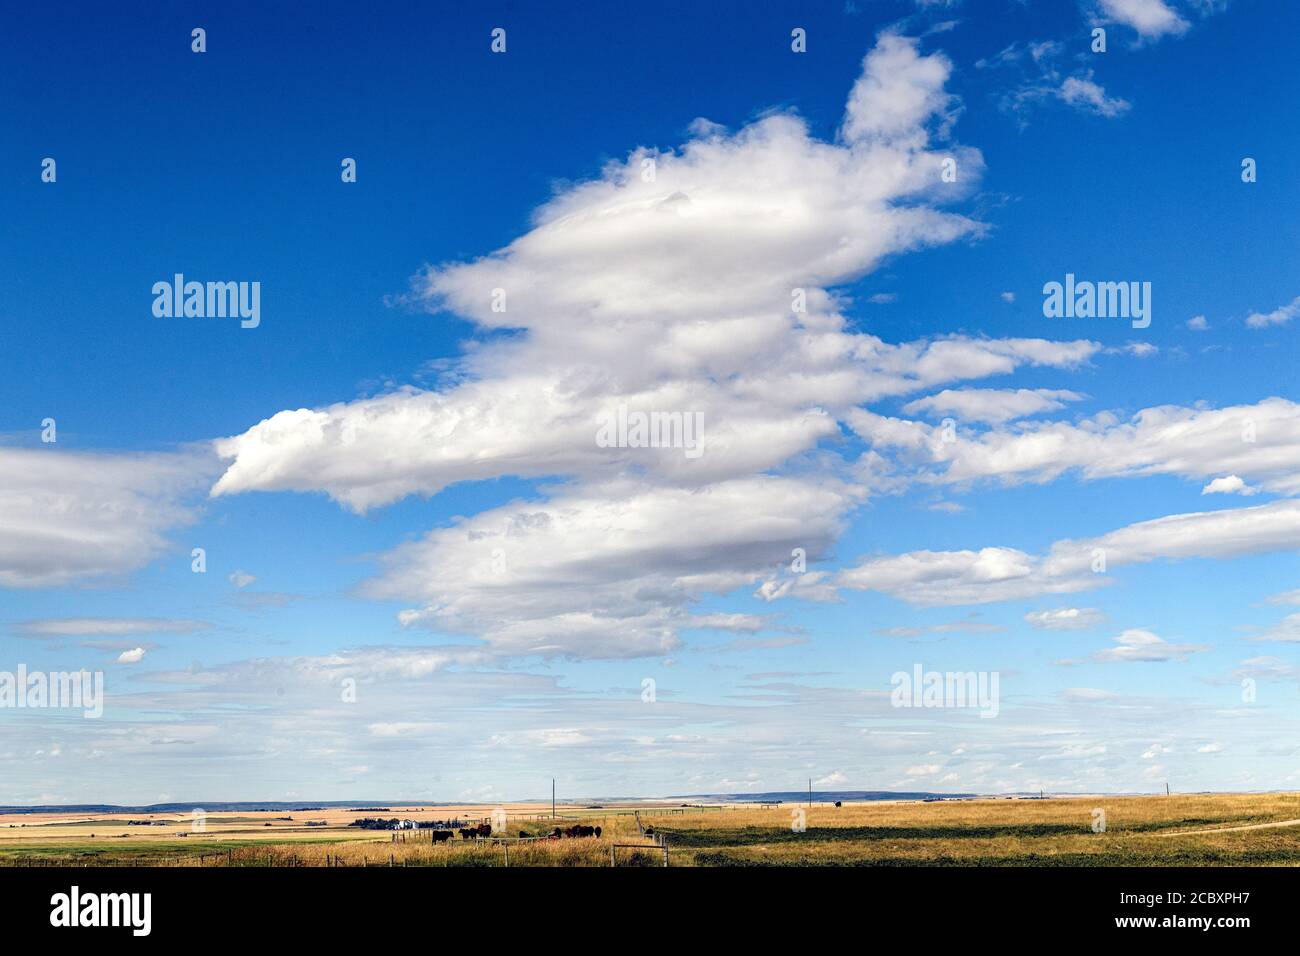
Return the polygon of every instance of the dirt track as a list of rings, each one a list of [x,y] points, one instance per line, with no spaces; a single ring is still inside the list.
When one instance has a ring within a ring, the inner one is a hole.
[[[1163,836],[1193,835],[1253,830],[1284,827],[1300,825],[1300,818],[1291,820],[1227,827],[1180,831],[1157,834]]]

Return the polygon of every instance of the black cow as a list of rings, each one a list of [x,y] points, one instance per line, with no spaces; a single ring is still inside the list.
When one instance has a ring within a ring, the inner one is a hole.
[[[439,843],[447,841],[454,835],[451,830],[433,830],[431,833],[431,839],[433,843]]]

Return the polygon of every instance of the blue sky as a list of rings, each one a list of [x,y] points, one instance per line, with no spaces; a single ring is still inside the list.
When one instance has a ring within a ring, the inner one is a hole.
[[[859,0],[846,4],[665,4],[577,11],[502,4],[354,9],[326,3],[293,15],[252,4],[142,6],[128,16],[58,4],[2,16],[0,254],[0,670],[104,670],[105,713],[0,708],[1,803],[242,799],[514,799],[545,795],[552,775],[573,795],[639,795],[798,788],[1111,791],[1295,788],[1300,581],[1300,408],[1290,401],[1298,297],[1293,37],[1300,12],[1249,0],[1085,0],[1075,2]],[[262,321],[154,316],[152,285],[179,272],[191,280],[260,282]],[[891,707],[891,676],[919,664],[929,671],[998,673],[999,712]],[[1152,320],[1044,317],[1043,285],[1065,278],[1150,283]],[[598,447],[598,422],[616,406],[702,416],[704,449]],[[357,182],[340,181],[342,158],[357,160]]]

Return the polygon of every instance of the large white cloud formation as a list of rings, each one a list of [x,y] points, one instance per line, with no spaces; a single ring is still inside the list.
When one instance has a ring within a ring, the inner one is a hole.
[[[968,194],[982,172],[980,152],[946,142],[958,105],[944,89],[952,66],[943,54],[923,54],[916,40],[886,32],[866,57],[834,141],[819,140],[794,114],[769,114],[734,132],[697,120],[690,140],[676,151],[636,150],[593,180],[564,190],[537,211],[531,230],[490,256],[429,269],[414,281],[415,298],[433,309],[469,318],[487,335],[464,355],[453,384],[437,390],[407,389],[323,408],[285,410],[216,446],[229,465],[211,492],[322,491],[358,512],[458,483],[507,475],[566,481],[549,501],[496,508],[392,551],[367,593],[417,602],[403,621],[481,637],[500,652],[614,656],[663,652],[690,621],[686,606],[700,596],[759,583],[798,546],[811,556],[826,550],[865,489],[844,484],[845,460],[828,465],[809,453],[839,437],[841,422],[863,403],[1038,366],[1074,369],[1099,351],[1096,343],[956,336],[896,345],[850,327],[833,288],[861,277],[892,254],[981,235],[981,224],[944,206]],[[618,408],[701,415],[704,453],[694,458],[677,449],[600,447],[595,438],[602,421]],[[796,590],[808,597],[827,596],[811,575]],[[510,572],[505,578],[491,570],[494,549]],[[946,160],[955,162],[956,183],[940,176]]]

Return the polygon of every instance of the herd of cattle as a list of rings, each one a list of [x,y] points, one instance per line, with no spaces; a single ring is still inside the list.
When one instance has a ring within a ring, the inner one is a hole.
[[[563,837],[576,838],[594,837],[600,839],[602,832],[602,828],[598,826],[574,825],[564,829],[557,827],[545,838],[551,840],[557,840]],[[527,836],[524,831],[520,831],[519,837],[523,838]]]
[[[573,825],[566,828],[555,827],[552,832],[541,837],[532,837],[525,831],[519,831],[520,839],[537,838],[551,840],[558,840],[562,838],[601,838],[602,828],[598,826]],[[457,831],[462,840],[488,838],[492,836],[492,828],[490,824],[484,823],[476,826],[459,828],[456,832],[450,829],[435,829],[430,832],[432,843],[448,842]]]
[[[486,822],[469,826],[460,826],[465,821],[453,820],[420,821],[377,818],[360,818],[349,825],[365,829],[398,830],[429,830],[431,841],[436,844],[450,841],[457,832],[464,841],[491,837],[493,833],[492,825]],[[601,838],[602,827],[576,824],[566,828],[556,827],[549,833],[533,835],[521,830],[518,835],[522,839],[534,839],[557,840],[564,838]],[[647,833],[652,835],[654,829],[650,828]]]

